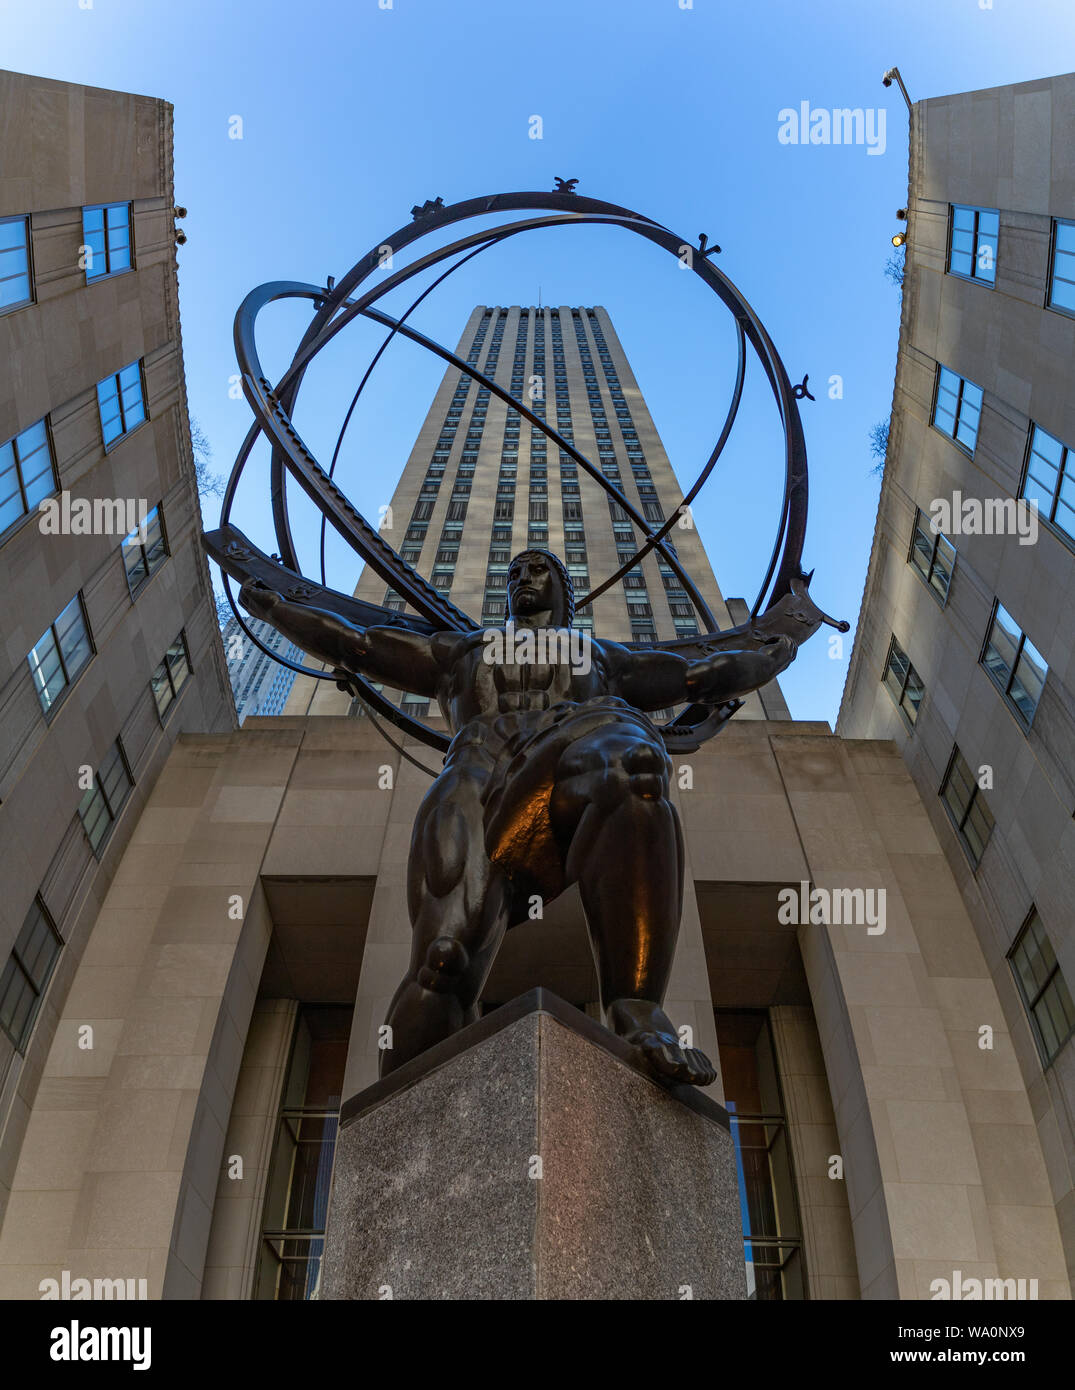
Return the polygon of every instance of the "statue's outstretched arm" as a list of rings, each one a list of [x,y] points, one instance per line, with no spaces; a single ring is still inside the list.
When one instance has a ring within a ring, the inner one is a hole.
[[[754,650],[719,651],[697,661],[689,661],[674,652],[659,649],[634,651],[619,646],[612,661],[611,684],[614,692],[639,709],[655,710],[687,702],[718,705],[764,686],[786,668],[794,658],[797,646],[789,637],[778,636]]]
[[[341,670],[355,672],[395,688],[431,697],[435,696],[440,668],[434,656],[430,638],[404,629],[374,626],[363,628],[352,625],[330,611],[285,600],[282,595],[257,580],[247,580],[240,591],[239,601],[251,614],[268,622],[312,657]]]

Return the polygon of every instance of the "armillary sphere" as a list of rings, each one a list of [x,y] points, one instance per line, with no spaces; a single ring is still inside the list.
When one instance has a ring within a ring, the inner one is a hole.
[[[718,249],[701,236],[696,246],[641,213],[572,192],[576,180],[557,180],[557,191],[503,193],[445,205],[440,197],[412,209],[412,221],[380,241],[337,283],[323,287],[292,281],[269,282],[248,293],[235,316],[234,339],[244,393],[256,418],[239,451],[224,494],[219,529],[202,536],[207,552],[222,568],[227,598],[246,637],[274,660],[299,673],[337,683],[405,733],[444,753],[450,738],[395,705],[361,675],[294,664],[263,645],[236,606],[229,580],[260,579],[294,602],[328,609],[361,626],[392,625],[422,633],[474,630],[479,624],[415,571],[344,496],[333,477],[347,426],[375,365],[397,334],[423,346],[507,403],[588,474],[621,507],[644,539],[632,558],[576,602],[582,608],[617,582],[654,549],[672,570],[693,602],[705,633],[666,642],[625,644],[634,647],[659,646],[694,660],[721,649],[752,649],[781,633],[801,644],[824,622],[846,632],[850,624],[829,618],[811,602],[801,560],[806,528],[808,489],[807,456],[797,400],[808,394],[804,385],[793,387],[768,333],[744,297],[710,260]],[[731,312],[737,329],[738,362],[729,407],[712,452],[678,508],[655,531],[621,490],[540,415],[469,363],[406,322],[420,303],[450,274],[482,251],[520,234],[567,225],[608,225],[642,236],[690,268]],[[781,514],[767,570],[746,624],[723,631],[666,537],[700,492],[723,451],[740,408],[749,342],[771,387],[782,424],[785,444],[785,479]],[[298,392],[312,358],[358,315],[382,325],[389,331],[358,385],[327,470],[314,458],[292,423]],[[271,446],[271,495],[278,553],[268,557],[229,522],[236,490],[255,443],[263,433]],[[287,298],[312,300],[314,315],[288,369],[274,386],[263,373],[255,341],[256,317],[267,304]],[[325,524],[330,524],[365,562],[406,601],[411,611],[398,613],[325,587]],[[291,531],[286,488],[288,474],[313,501],[322,515],[319,585],[302,575]],[[691,752],[717,732],[742,703],[734,701],[718,707],[692,705],[658,727],[669,750]],[[547,213],[474,232],[385,273],[386,247],[392,260],[430,234],[470,218],[537,210]],[[409,279],[456,257],[397,320],[373,306]],[[360,288],[379,269],[377,288]]]

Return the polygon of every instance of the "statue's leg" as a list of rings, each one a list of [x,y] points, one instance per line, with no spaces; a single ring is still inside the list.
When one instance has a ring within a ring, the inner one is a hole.
[[[611,1028],[636,1046],[650,1069],[667,1078],[706,1086],[716,1079],[716,1070],[701,1051],[681,1047],[675,1028],[661,1007],[670,974],[678,933],[682,899],[683,845],[678,815],[668,796],[671,766],[663,747],[631,726],[608,725],[579,737],[560,758],[550,810],[562,840],[570,837],[565,869],[567,882],[578,882],[586,914],[600,982],[601,1001]]]
[[[381,1051],[381,1076],[477,1019],[480,994],[506,927],[510,901],[507,880],[493,869],[484,850],[482,827],[481,777],[464,769],[448,769],[434,784],[419,810],[412,839],[408,871],[408,904],[414,933],[410,966],[392,1001],[386,1021],[391,1028],[391,1047]]]

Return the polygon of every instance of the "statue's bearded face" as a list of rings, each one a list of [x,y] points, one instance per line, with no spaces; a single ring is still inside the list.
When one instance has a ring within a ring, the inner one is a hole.
[[[543,611],[551,610],[554,600],[552,571],[548,561],[541,555],[521,555],[513,561],[508,572],[508,608],[513,616],[527,617]]]

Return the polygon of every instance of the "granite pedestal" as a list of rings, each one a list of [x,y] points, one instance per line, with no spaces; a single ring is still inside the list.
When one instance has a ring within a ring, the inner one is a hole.
[[[580,1012],[542,989],[500,1008],[351,1099],[342,1110],[319,1296],[324,1299],[744,1299],[746,1286],[734,1153],[726,1111],[690,1087],[662,1088],[637,1067],[628,1046]]]

